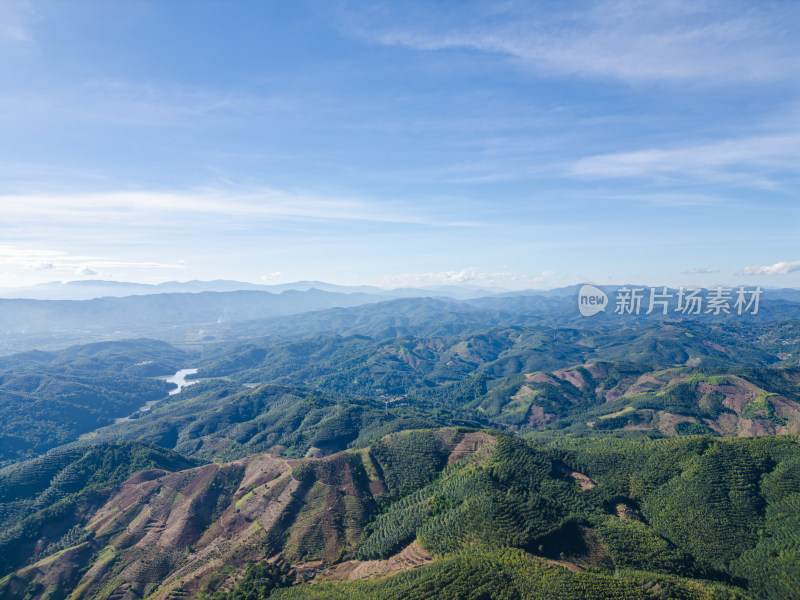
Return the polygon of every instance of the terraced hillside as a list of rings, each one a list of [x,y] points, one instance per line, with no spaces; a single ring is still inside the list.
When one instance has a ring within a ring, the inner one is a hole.
[[[575,434],[618,430],[646,432],[665,436],[707,434],[727,436],[751,436],[800,433],[800,369],[796,367],[774,368],[727,368],[700,370],[685,367],[650,371],[641,364],[599,362],[548,372],[538,372],[509,378],[496,384],[485,396],[472,405],[497,422],[519,431],[560,428]]]
[[[800,500],[800,440],[795,436],[734,440],[694,437],[639,442],[610,439],[561,438],[544,446],[506,435],[452,428],[395,433],[364,449],[343,452],[321,459],[294,460],[261,453],[235,461],[175,469],[158,461],[123,481],[111,480],[99,497],[82,488],[83,498],[64,510],[63,528],[52,531],[49,521],[28,517],[28,541],[17,541],[19,561],[6,565],[0,591],[5,597],[52,598],[116,598],[241,597],[257,582],[275,597],[459,597],[471,586],[526,599],[559,590],[563,597],[586,598],[785,598],[800,579],[798,504]],[[33,508],[46,487],[17,494],[4,507],[29,499]],[[90,451],[102,457],[105,446]]]
[[[465,456],[482,444],[476,435],[451,429],[428,433],[408,433],[359,452],[341,453],[322,460],[290,460],[262,453],[229,463],[210,464],[173,472],[160,467],[140,471],[105,494],[104,502],[76,509],[54,539],[49,538],[50,527],[40,510],[28,517],[30,534],[9,540],[2,549],[10,553],[12,548],[26,552],[33,538],[40,537],[28,557],[44,556],[3,580],[0,590],[12,595],[57,581],[76,591],[77,597],[142,597],[167,598],[174,594],[230,585],[249,562],[277,555],[301,572],[310,565],[330,564],[354,554],[364,536],[364,529],[384,499],[395,498],[432,480],[452,458]],[[28,498],[34,508],[48,489],[11,502],[10,506]],[[59,474],[74,468],[72,462],[55,471]],[[74,537],[78,544],[63,548]],[[90,452],[107,451],[100,445]]]

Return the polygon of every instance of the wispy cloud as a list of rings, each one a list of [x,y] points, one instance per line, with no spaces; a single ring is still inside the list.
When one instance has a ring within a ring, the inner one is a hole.
[[[38,16],[32,4],[29,0],[3,0],[0,4],[0,43],[29,43],[33,41],[31,29],[31,23]]]
[[[190,226],[193,219],[207,219],[211,217],[224,220],[274,219],[353,221],[418,224],[449,227],[470,225],[469,223],[438,215],[432,210],[421,210],[419,206],[409,206],[399,202],[375,201],[320,195],[302,191],[288,191],[269,188],[234,188],[229,189],[203,189],[187,192],[146,191],[73,194],[21,194],[0,196],[5,223],[34,219],[54,223],[75,222],[82,223],[97,222],[152,225],[158,222],[176,223],[175,217],[179,216]]]
[[[680,272],[684,275],[707,274],[718,273],[718,270],[714,270],[710,268],[693,268]]]
[[[770,173],[786,169],[794,169],[800,159],[800,132],[784,135],[770,135],[724,140],[711,143],[668,148],[653,148],[628,152],[603,154],[586,157],[575,162],[567,169],[570,175],[588,178],[661,178],[678,180],[735,181],[757,186],[771,186]]]
[[[776,263],[772,265],[760,266],[752,266],[744,267],[741,271],[736,273],[736,275],[744,276],[765,275],[785,275],[794,272],[800,271],[800,260],[796,261],[784,261]]]
[[[563,74],[611,78],[629,82],[694,80],[709,83],[787,79],[797,73],[796,44],[774,44],[775,39],[791,40],[789,25],[798,8],[788,3],[757,7],[750,3],[672,0],[653,2],[646,0],[609,0],[582,10],[573,3],[546,3],[512,2],[485,4],[456,4],[449,10],[430,11],[430,2],[411,5],[384,4],[367,11],[351,11],[344,14],[345,27],[351,32],[382,44],[403,46],[419,50],[470,49],[512,57],[533,68]]]
[[[122,260],[105,257],[80,255],[58,250],[42,249],[23,246],[3,245],[0,249],[0,266],[7,267],[19,267],[27,270],[60,272],[83,277],[96,277],[109,274],[103,270],[112,269],[182,269],[185,265],[155,262]]]

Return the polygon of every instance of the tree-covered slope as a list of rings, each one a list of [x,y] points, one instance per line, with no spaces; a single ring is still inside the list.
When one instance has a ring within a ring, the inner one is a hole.
[[[797,371],[765,350],[763,341],[739,344],[739,332],[697,322],[680,325],[649,324],[641,327],[607,331],[549,330],[534,328],[497,329],[464,336],[383,340],[331,337],[280,343],[255,342],[197,359],[162,342],[141,340],[80,346],[56,353],[34,352],[0,359],[0,459],[11,460],[31,456],[91,432],[95,440],[142,439],[192,455],[230,459],[265,450],[297,456],[326,454],[369,442],[386,433],[409,428],[455,425],[490,426],[510,431],[565,430],[575,433],[626,429],[657,435],[699,434],[754,435],[800,432]],[[135,412],[145,403],[166,397],[167,384],[152,377],[188,365],[201,364],[200,377],[207,380],[147,412]],[[108,427],[116,419],[134,414],[133,419]],[[791,336],[782,326],[776,335]]]
[[[474,411],[461,410],[457,404],[436,407],[432,402],[413,402],[409,399],[347,398],[296,387],[265,385],[252,389],[219,381],[195,384],[133,419],[98,430],[90,438],[96,440],[140,439],[174,449],[184,454],[201,458],[231,460],[259,452],[271,452],[295,458],[326,455],[352,447],[364,446],[388,433],[405,429],[456,425],[485,426],[489,422]]]
[[[221,380],[202,381],[129,420],[93,432],[91,440],[139,439],[149,441],[197,458],[230,460],[258,452],[271,452],[293,457],[322,456],[350,448],[362,447],[388,433],[411,428],[457,426],[488,427],[519,433],[539,431],[554,435],[605,435],[615,432],[652,437],[705,434],[727,436],[751,436],[800,432],[800,372],[797,367],[777,367],[700,369],[685,367],[652,371],[645,364],[601,362],[557,371],[517,374],[492,379],[486,374],[467,374],[463,379],[406,394],[363,397],[330,394],[305,388],[267,384],[252,388]]]
[[[679,365],[694,367],[718,367],[734,365],[765,366],[779,362],[777,355],[765,349],[765,344],[755,336],[755,325],[742,330],[732,326],[724,327],[707,323],[686,322],[677,324],[649,323],[619,327],[579,328],[550,328],[538,326],[485,328],[474,333],[428,337],[318,336],[287,341],[257,340],[206,352],[198,377],[228,377],[241,382],[266,382],[306,386],[353,395],[391,394],[405,393],[463,379],[468,374],[485,374],[492,378],[513,374],[557,369],[598,361],[623,361],[663,368]]]
[[[445,429],[397,432],[367,447],[320,459],[290,460],[264,454],[172,472],[167,468],[146,471],[103,494],[106,501],[72,509],[81,516],[81,529],[53,539],[44,529],[39,533],[46,556],[27,550],[19,555],[22,566],[0,582],[0,592],[16,597],[129,598],[215,597],[220,598],[441,598],[794,598],[800,573],[800,533],[795,510],[800,499],[800,440],[794,436],[735,439],[697,436],[658,440],[566,438],[531,443],[514,436],[470,430]]]
[[[58,352],[31,352],[0,358],[0,464],[41,453],[49,449],[74,440],[80,435],[114,422],[116,418],[126,417],[148,402],[164,398],[174,386],[154,377],[170,374],[185,366],[191,355],[166,343],[154,340],[127,340],[72,347]]]
[[[278,588],[269,596],[262,596],[250,588],[247,594],[230,594],[230,600],[249,598],[280,600],[479,600],[556,600],[662,600],[666,598],[681,600],[743,600],[751,597],[744,592],[725,585],[651,573],[635,572],[606,573],[593,571],[574,572],[514,549],[482,550],[450,556],[416,570],[377,580],[340,583],[325,583]]]

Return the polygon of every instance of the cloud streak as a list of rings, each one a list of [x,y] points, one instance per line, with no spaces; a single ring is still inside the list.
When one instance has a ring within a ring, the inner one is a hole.
[[[768,275],[786,275],[790,273],[800,271],[800,260],[796,261],[782,261],[772,265],[760,266],[750,266],[744,267],[741,271],[736,273],[736,275],[745,276]]]
[[[286,191],[267,188],[224,190],[202,190],[187,192],[146,191],[73,194],[16,194],[0,196],[5,222],[32,220],[56,223],[71,222],[83,223],[98,222],[134,223],[151,225],[158,221],[176,222],[175,218],[185,219],[188,225],[195,219],[214,218],[227,220],[279,219],[399,223],[450,227],[467,226],[471,223],[437,216],[433,211],[420,210],[418,206],[405,206],[400,203],[367,201],[347,198],[322,196],[301,191]]]
[[[602,154],[583,158],[569,166],[568,173],[573,176],[597,179],[628,178],[664,178],[680,180],[691,179],[745,182],[755,186],[772,186],[771,182],[765,175],[777,171],[795,168],[800,157],[800,133],[783,135],[765,135],[671,148],[653,148],[627,152]]]
[[[0,247],[0,266],[7,267],[20,267],[24,269],[38,271],[64,271],[73,273],[83,276],[96,276],[101,274],[101,269],[126,268],[159,269],[183,269],[184,265],[155,262],[120,260],[103,257],[89,256],[72,254],[62,251],[41,249],[18,246],[5,245]]]
[[[684,275],[707,274],[718,273],[719,271],[708,268],[693,268],[680,272]]]
[[[787,4],[757,8],[750,4],[669,0],[656,3],[644,0],[610,0],[582,10],[573,3],[549,4],[507,2],[499,5],[458,5],[451,12],[441,11],[431,19],[428,2],[401,10],[390,4],[358,14],[353,11],[344,15],[348,31],[379,43],[427,51],[450,49],[468,49],[507,56],[535,69],[560,74],[608,78],[634,83],[652,81],[699,81],[704,83],[785,80],[797,73],[796,48],[777,47],[771,42],[774,37],[788,39],[788,23],[797,9]],[[545,21],[542,11],[553,11]]]

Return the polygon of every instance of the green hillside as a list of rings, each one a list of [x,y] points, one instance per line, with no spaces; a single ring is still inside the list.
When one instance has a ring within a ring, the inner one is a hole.
[[[76,439],[80,435],[114,422],[116,418],[127,417],[149,402],[164,398],[174,386],[154,377],[174,373],[185,366],[191,355],[158,340],[127,340],[76,346],[57,352],[31,352],[0,358],[0,465],[16,460],[33,456]]]
[[[765,366],[780,362],[778,357],[764,349],[765,344],[754,336],[758,327],[750,325],[745,339],[737,328],[686,322],[678,324],[645,323],[635,326],[589,329],[546,328],[539,326],[483,329],[479,332],[449,336],[411,337],[322,336],[281,342],[253,341],[233,347],[225,346],[206,353],[198,377],[227,377],[240,382],[267,382],[315,387],[328,391],[359,395],[407,393],[456,381],[471,373],[482,373],[493,378],[514,374],[557,369],[598,361],[639,363],[655,368],[679,365],[714,368],[734,365]],[[775,334],[791,337],[791,332],[779,330]]]
[[[339,453],[326,458],[293,461],[262,454],[231,462],[194,467],[140,446],[92,448],[72,465],[88,460],[101,465],[130,461],[129,468],[78,484],[83,499],[62,512],[73,516],[54,534],[42,528],[12,541],[17,568],[0,582],[0,594],[32,598],[205,597],[224,598],[295,597],[462,598],[795,598],[800,575],[800,525],[796,517],[800,494],[800,438],[792,436],[733,439],[698,436],[656,440],[561,438],[545,443],[474,430],[440,429],[395,433],[362,450]],[[46,492],[35,480],[26,496],[34,502]],[[119,486],[118,481],[137,467],[151,469]],[[37,511],[22,523],[40,522]],[[21,473],[38,471],[24,462]],[[112,486],[95,498],[91,491]],[[133,461],[118,454],[133,451]]]
[[[501,302],[509,311],[429,299],[407,303],[393,326],[387,306],[340,310],[338,328],[371,333],[255,338],[233,344],[205,342],[203,353],[192,354],[154,339],[96,343],[53,352],[37,351],[0,358],[0,518],[0,597],[12,600],[251,600],[255,598],[752,598],[775,600],[800,597],[800,372],[796,323],[788,322],[641,322],[552,327],[519,311],[528,304],[546,308],[548,300]],[[172,397],[162,375],[197,366],[197,382]],[[313,314],[294,319],[322,326]]]

